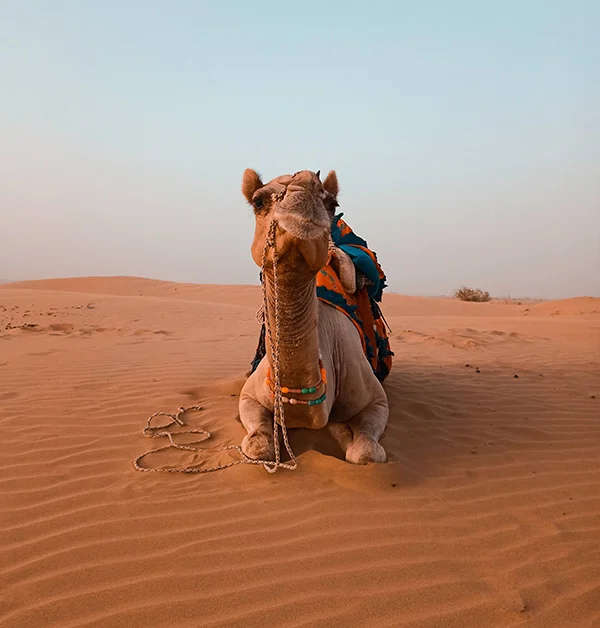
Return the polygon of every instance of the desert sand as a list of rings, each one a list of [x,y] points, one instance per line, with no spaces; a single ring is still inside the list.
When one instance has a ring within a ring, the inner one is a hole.
[[[143,463],[154,466],[225,463],[237,455],[209,448],[239,443],[246,432],[236,419],[238,394],[256,346],[259,328],[254,315],[260,303],[259,287],[188,285],[133,278],[84,278],[8,284],[0,287],[0,500],[0,625],[13,628],[135,627],[338,627],[469,628],[498,627],[600,627],[600,299],[581,298],[541,303],[476,304],[387,294],[383,303],[396,358],[386,386],[391,418],[382,442],[390,462],[358,468],[343,461],[337,444],[323,432],[292,432],[291,440],[300,468],[269,475],[260,467],[244,465],[209,474],[141,473],[132,468],[135,457],[164,443],[142,437],[148,414],[199,403],[203,410],[185,415],[186,429],[204,428],[212,432],[205,457],[177,450],[147,457]]]

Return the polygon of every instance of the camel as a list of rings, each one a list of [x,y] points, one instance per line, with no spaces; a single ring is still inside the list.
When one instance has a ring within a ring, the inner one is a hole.
[[[318,300],[316,294],[316,276],[328,261],[332,244],[330,230],[339,190],[336,172],[332,170],[322,183],[318,173],[306,170],[290,175],[282,175],[264,184],[256,171],[248,169],[243,174],[242,193],[255,212],[255,231],[251,251],[254,262],[263,268],[266,296],[266,316],[272,329],[275,325],[274,315],[275,295],[273,264],[273,252],[277,257],[279,321],[281,333],[278,350],[282,391],[284,396],[285,422],[287,428],[328,429],[343,451],[347,462],[357,464],[386,461],[386,453],[379,441],[386,427],[389,413],[386,393],[365,356],[357,330],[347,316],[333,307]],[[273,426],[274,408],[271,343],[267,337],[267,353],[256,369],[247,379],[240,393],[239,417],[247,433],[241,445],[243,452],[251,459],[274,460]],[[356,278],[353,263],[338,249],[333,255],[342,281],[347,288],[356,288]],[[269,233],[274,234],[274,247],[265,246]]]

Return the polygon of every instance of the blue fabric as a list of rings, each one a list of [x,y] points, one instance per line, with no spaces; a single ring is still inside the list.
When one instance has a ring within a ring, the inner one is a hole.
[[[331,231],[333,241],[337,246],[344,245],[359,245],[368,248],[367,242],[352,232],[342,236],[340,227],[338,225],[339,220],[343,217],[344,213],[340,212],[339,214],[335,215]]]

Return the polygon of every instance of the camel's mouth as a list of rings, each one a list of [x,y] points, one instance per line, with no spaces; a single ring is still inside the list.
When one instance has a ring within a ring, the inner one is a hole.
[[[319,215],[308,216],[307,215],[277,207],[273,213],[273,217],[277,222],[280,228],[296,238],[303,240],[311,240],[320,238],[329,233],[331,224],[329,217],[323,208],[323,218]]]

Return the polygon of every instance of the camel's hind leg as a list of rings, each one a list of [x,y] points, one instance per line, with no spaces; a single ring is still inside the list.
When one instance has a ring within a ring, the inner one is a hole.
[[[330,421],[327,425],[328,431],[339,444],[344,454],[345,455],[348,448],[353,440],[353,434],[352,429],[348,423],[342,423]]]
[[[241,445],[243,452],[249,457],[255,459],[270,460],[274,460],[275,455],[273,435],[273,413],[259,403],[254,398],[242,395],[240,399],[239,412],[240,419],[246,430],[247,434],[244,438]]]
[[[346,461],[356,464],[366,464],[370,462],[385,462],[387,458],[385,450],[378,442],[382,435],[387,424],[389,413],[387,400],[383,399],[365,408],[351,419],[348,424],[352,431],[352,441],[345,451]]]

